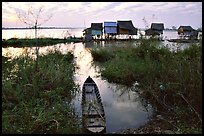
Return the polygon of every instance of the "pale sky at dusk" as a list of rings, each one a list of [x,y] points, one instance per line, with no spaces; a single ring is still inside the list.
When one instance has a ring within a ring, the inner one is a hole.
[[[29,7],[33,6],[33,9],[38,9],[43,6],[43,12],[39,16],[45,18],[53,14],[50,20],[42,24],[42,26],[70,27],[90,27],[91,23],[102,23],[105,21],[113,21],[117,22],[117,20],[132,20],[133,24],[136,28],[145,28],[145,24],[143,20],[142,20],[145,16],[147,23],[158,22],[164,23],[165,28],[172,28],[172,26],[176,26],[177,28],[181,25],[189,25],[196,29],[199,27],[202,27],[202,2],[2,2],[2,27],[27,27],[24,23],[20,22],[17,13],[19,12],[23,13],[23,11],[27,12]]]

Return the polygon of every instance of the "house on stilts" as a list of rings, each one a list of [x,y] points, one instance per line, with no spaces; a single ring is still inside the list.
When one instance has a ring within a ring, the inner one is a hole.
[[[103,35],[103,23],[91,23],[91,33],[94,39],[101,39]]]
[[[84,41],[101,40],[105,40],[118,39],[116,40],[123,39],[133,39],[133,36],[138,34],[137,33],[138,29],[134,27],[134,26],[131,20],[126,20],[128,21],[119,21],[115,22],[111,21],[105,21],[103,27],[103,23],[91,23],[91,27],[87,28],[83,30],[84,40]]]
[[[104,22],[104,31],[105,39],[115,39],[117,34],[117,22],[109,22],[111,21],[107,22],[108,21]]]
[[[134,35],[138,35],[137,34],[138,29],[134,27],[134,26],[131,20],[126,20],[128,21],[117,21],[117,33],[121,39],[120,35],[121,37],[121,35],[126,37],[124,38],[126,39],[132,39],[133,34]]]
[[[92,41],[93,37],[92,39],[92,34],[91,27],[87,28],[83,30],[84,41],[87,42]]]
[[[163,36],[162,38],[163,35],[164,25],[163,23],[153,23],[152,22],[151,27],[152,28],[145,30],[145,36],[147,36],[154,37],[155,39],[155,37],[159,39],[160,40],[162,40]]]
[[[91,41],[95,39],[101,39],[103,35],[103,23],[91,23],[91,27],[87,28],[83,30],[84,41],[87,41],[85,42],[90,41]]]
[[[197,40],[198,38],[198,31],[197,31],[190,26],[180,26],[177,31],[178,31],[178,34],[181,40],[182,39]]]

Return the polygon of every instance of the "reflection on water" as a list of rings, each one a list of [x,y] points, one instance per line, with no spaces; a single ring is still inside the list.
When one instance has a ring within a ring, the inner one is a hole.
[[[150,104],[149,104],[143,99],[138,95],[137,91],[134,87],[128,88],[124,86],[111,83],[101,77],[99,67],[93,60],[92,56],[90,52],[90,48],[101,47],[105,47],[109,46],[109,47],[129,45],[133,46],[137,46],[137,42],[124,41],[122,42],[116,41],[118,42],[107,42],[104,41],[100,42],[91,42],[84,44],[80,43],[62,44],[56,44],[55,46],[51,46],[39,47],[39,54],[46,54],[50,52],[58,50],[63,53],[67,53],[68,51],[72,51],[75,57],[75,62],[77,67],[74,76],[75,83],[79,85],[81,90],[84,82],[88,76],[91,76],[98,86],[101,96],[106,116],[106,121],[107,125],[106,130],[107,133],[119,132],[121,130],[134,127],[138,127],[142,125],[147,122],[152,115],[153,109]],[[2,48],[2,55],[8,57],[14,58],[22,55],[26,55],[30,56],[34,58],[36,57],[35,51],[37,47],[31,47],[17,48],[10,47],[6,48]],[[165,41],[160,43],[160,47],[164,46],[168,48],[172,51],[176,51],[190,46],[191,44],[186,43],[174,44],[173,43],[169,44],[169,43]],[[75,99],[72,101],[75,108],[77,114],[81,117],[81,99],[82,91],[79,91]]]
[[[123,129],[134,127],[138,127],[148,121],[149,116],[151,116],[153,112],[153,108],[149,104],[143,105],[146,103],[143,103],[136,91],[126,87],[108,82],[100,77],[99,66],[94,64],[92,56],[89,49],[93,46],[103,46],[106,44],[91,45],[84,45],[81,43],[77,43],[73,44],[58,44],[54,46],[47,46],[39,48],[39,54],[45,54],[51,51],[59,50],[63,53],[67,53],[68,51],[72,51],[75,57],[75,62],[77,66],[74,76],[75,83],[79,85],[81,90],[84,82],[88,76],[91,76],[98,86],[104,106],[106,116],[107,128],[106,132],[109,133],[117,132]],[[35,57],[35,47],[15,48],[9,47],[7,48],[3,48],[2,52],[3,56],[12,57],[19,56],[26,53],[28,55]],[[73,104],[78,115],[81,117],[81,95],[82,91],[79,92],[76,97],[73,101]],[[113,43],[108,43],[111,45]]]
[[[135,91],[133,91],[129,88],[122,86],[113,84],[105,83],[102,88],[105,91],[102,95],[104,105],[106,114],[107,124],[107,132],[115,132],[120,130],[129,128],[134,127],[138,127],[148,121],[149,115],[150,117],[152,113],[152,109],[150,105],[146,107],[144,107],[143,103],[141,103],[139,96]]]
[[[39,38],[47,37],[56,38],[63,38],[71,35],[72,36],[80,37],[83,36],[83,29],[38,29],[37,34]],[[13,29],[11,30],[2,30],[2,39],[19,38],[35,38],[35,30],[33,29]]]
[[[53,51],[58,50],[63,53],[67,53],[68,51],[72,51],[75,57],[75,62],[77,66],[74,76],[75,83],[79,85],[81,90],[84,82],[88,76],[91,76],[98,86],[101,96],[106,116],[107,129],[106,132],[109,133],[117,132],[123,129],[134,127],[138,127],[142,125],[147,122],[149,117],[153,114],[153,108],[145,100],[140,97],[134,87],[130,88],[116,84],[110,83],[101,77],[99,70],[99,66],[93,62],[93,59],[89,49],[94,47],[105,47],[124,46],[136,46],[139,44],[135,41],[122,41],[124,42],[116,41],[111,41],[105,42],[104,40],[100,42],[89,42],[85,44],[80,43],[62,44],[56,44],[55,46],[51,46],[39,47],[39,54],[46,54]],[[36,47],[30,47],[18,48],[8,47],[6,48],[2,48],[2,55],[8,57],[14,58],[19,56],[26,55],[31,56],[34,60],[36,57]],[[19,38],[23,38],[27,37],[33,38],[34,32],[30,30],[2,30],[2,38],[7,39],[16,37]],[[191,43],[174,43],[166,41],[159,42],[159,46],[168,48],[170,51],[174,52],[185,49],[192,45]],[[51,30],[45,30],[39,31],[39,37],[65,38],[65,31],[67,32],[67,30]],[[79,91],[76,97],[73,101],[73,104],[78,115],[81,117],[81,95],[82,91]],[[164,31],[164,39],[178,38],[177,35],[177,31]],[[69,30],[69,34],[77,36],[82,36],[82,30]]]
[[[120,85],[109,83],[105,80],[103,80],[98,71],[99,71],[99,67],[93,63],[93,59],[89,50],[90,46],[97,46],[97,44],[93,45],[92,44],[94,43],[89,43],[85,45],[81,44],[82,43],[78,43],[71,46],[75,46],[72,50],[74,54],[76,63],[79,68],[76,70],[75,77],[76,81],[79,85],[81,89],[84,82],[89,75],[91,76],[98,86],[102,99],[106,116],[107,133],[110,133],[117,132],[123,129],[134,127],[138,127],[148,121],[148,117],[151,116],[153,111],[151,105],[145,105],[148,107],[144,107],[143,103],[141,103],[140,99],[137,93],[129,88]],[[80,117],[81,115],[81,91],[77,96],[75,100],[73,102],[75,106],[77,112]]]

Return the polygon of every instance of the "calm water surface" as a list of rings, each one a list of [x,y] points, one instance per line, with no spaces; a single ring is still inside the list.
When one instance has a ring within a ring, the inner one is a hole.
[[[74,36],[79,37],[83,36],[83,29],[38,29],[37,31],[38,37],[42,37],[40,38],[46,37],[59,38],[63,38],[71,35]],[[2,30],[2,39],[17,38],[35,38],[35,30],[33,29],[24,29],[20,30],[18,29],[15,29],[11,30]]]
[[[95,65],[94,66],[93,59],[89,50],[89,48],[85,48],[85,45],[79,43],[71,46],[75,47],[74,48],[73,52],[76,58],[76,63],[78,66],[80,68],[76,70],[75,77],[76,82],[80,85],[80,88],[82,88],[83,83],[89,75],[92,77],[98,86],[102,99],[106,116],[107,127],[107,131],[108,133],[117,132],[123,129],[134,127],[137,127],[143,124],[148,121],[148,118],[152,115],[153,111],[151,105],[147,104],[147,103],[140,100],[139,96],[136,92],[135,89],[129,88],[119,85],[110,83],[105,80],[100,76],[99,67]],[[79,115],[81,116],[81,91],[77,96],[75,100],[73,102]]]
[[[153,113],[153,109],[150,104],[146,103],[142,98],[141,100],[139,96],[135,90],[137,89],[129,88],[123,86],[107,82],[107,81],[100,76],[99,67],[93,63],[93,59],[90,52],[90,48],[81,43],[77,43],[73,44],[59,44],[52,46],[40,47],[39,52],[41,54],[45,54],[52,50],[59,50],[63,53],[67,53],[68,51],[72,51],[75,57],[75,61],[78,68],[77,68],[75,72],[74,77],[75,82],[79,85],[81,89],[84,82],[88,76],[92,77],[98,86],[102,99],[106,116],[107,128],[107,133],[118,132],[124,129],[134,127],[138,127],[142,125],[147,122]],[[35,47],[15,48],[10,47],[8,48],[2,48],[2,52],[3,56],[9,56],[16,57],[26,53],[31,56],[35,57]],[[76,112],[81,118],[81,96],[82,91],[79,91],[76,97],[73,101],[73,104],[76,110]]]
[[[92,77],[98,86],[102,99],[106,116],[107,128],[107,133],[111,133],[118,132],[124,129],[135,127],[138,127],[146,123],[153,114],[153,108],[145,100],[141,99],[137,92],[137,89],[134,88],[134,86],[129,88],[121,85],[110,83],[106,80],[102,78],[99,71],[100,67],[94,62],[90,52],[90,48],[100,46],[121,46],[125,45],[130,44],[136,45],[136,42],[120,42],[110,43],[101,42],[99,43],[90,43],[84,44],[82,43],[58,44],[54,46],[39,47],[39,54],[45,54],[52,50],[59,50],[63,53],[67,53],[68,51],[72,51],[75,57],[75,62],[78,68],[76,70],[74,76],[75,83],[79,85],[81,89],[84,82],[88,76]],[[17,48],[10,47],[6,48],[2,48],[2,55],[5,56],[14,58],[26,54],[35,58],[35,47],[31,47]],[[43,31],[39,32],[43,38],[48,36],[56,38],[64,38],[64,36],[70,33],[76,36],[82,36],[82,31],[80,30],[63,30],[51,30]],[[2,30],[2,38],[7,39],[15,37],[18,38],[23,38],[28,37],[34,35],[33,30]],[[176,51],[190,46],[192,44],[179,44],[171,43],[164,41],[165,42],[160,42],[160,46],[168,47],[172,51]],[[81,96],[82,91],[79,91],[75,99],[72,101],[75,108],[77,114],[81,117]],[[168,39],[173,38],[177,38],[177,31],[170,31],[164,32],[164,36]]]

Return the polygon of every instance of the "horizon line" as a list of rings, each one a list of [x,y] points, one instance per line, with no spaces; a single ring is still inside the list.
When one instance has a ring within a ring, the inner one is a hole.
[[[52,27],[49,26],[47,27],[38,27],[38,29],[84,29],[87,27],[56,27],[50,26]],[[6,30],[21,29],[36,29],[33,27],[2,27],[2,30]],[[146,30],[146,28],[137,28],[141,30]],[[163,28],[169,30],[174,30],[171,28]]]
[[[37,29],[82,29],[86,27],[56,27],[50,26],[52,27],[49,26],[47,27],[38,27]],[[36,29],[34,27],[2,27],[2,29]]]

